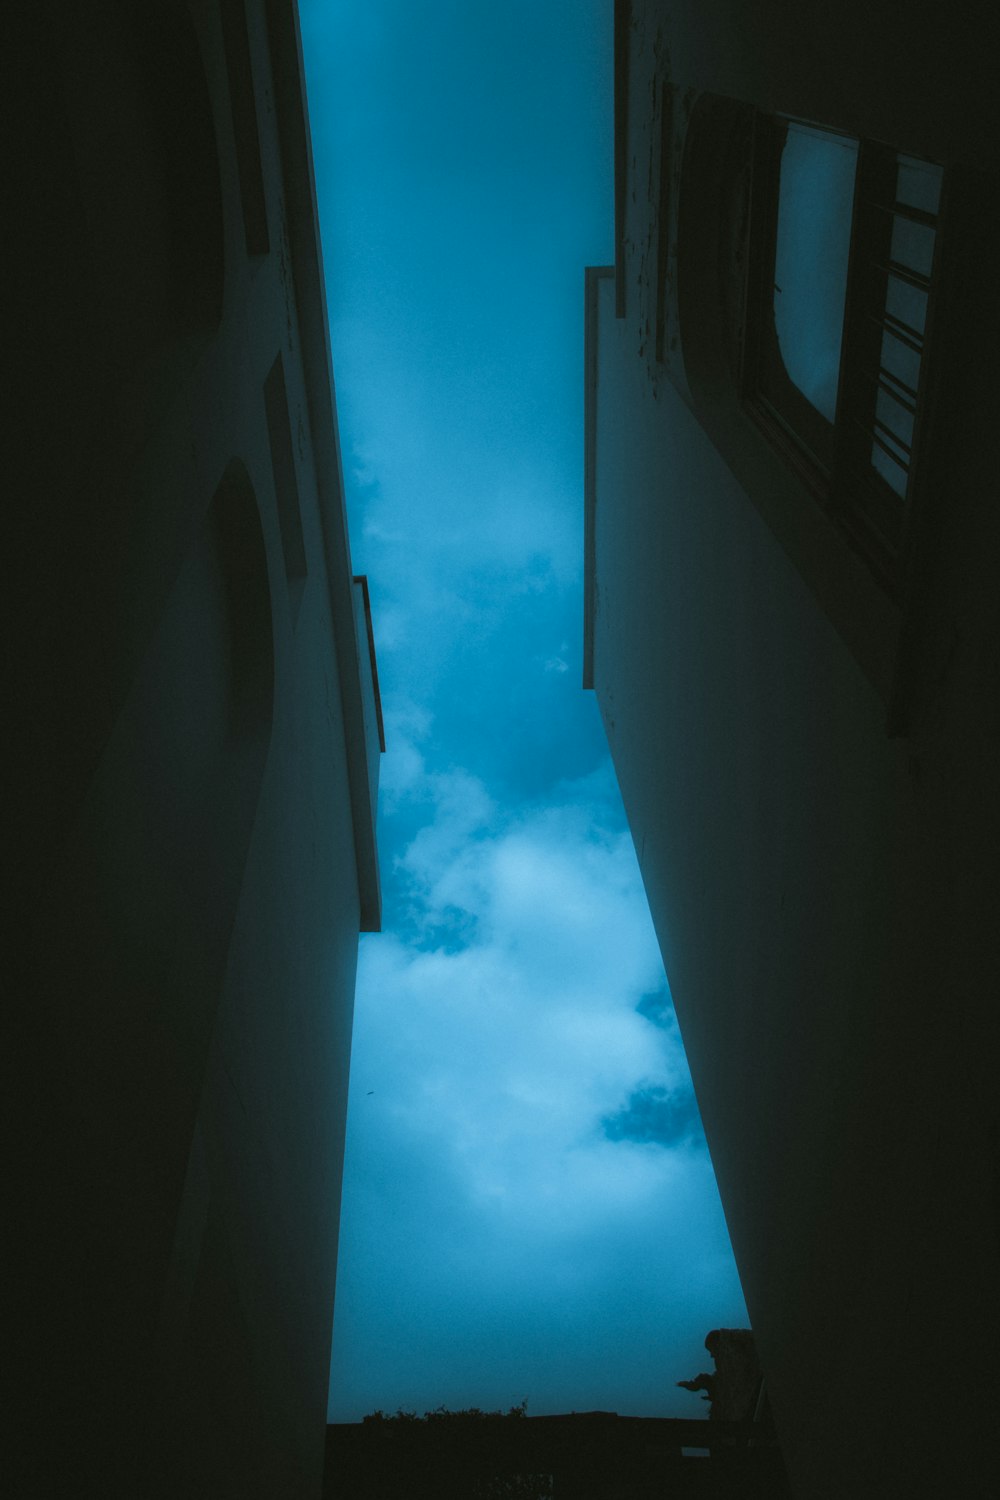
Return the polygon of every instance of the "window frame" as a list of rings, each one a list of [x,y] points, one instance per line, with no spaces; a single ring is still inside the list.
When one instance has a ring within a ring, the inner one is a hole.
[[[753,129],[751,202],[740,387],[743,409],[798,476],[810,495],[837,523],[883,587],[894,598],[899,596],[919,479],[920,444],[927,385],[927,366],[939,274],[941,227],[946,203],[947,175],[939,165],[913,154],[816,122],[756,112]],[[788,378],[777,405],[761,387],[775,380],[774,284],[781,156],[789,126],[797,124],[858,142],[836,413],[830,442],[824,444],[822,429],[831,427]],[[890,277],[915,281],[926,296],[925,328],[912,344],[919,356],[916,388],[888,389],[894,378],[881,364],[883,339],[892,317],[887,308]],[[872,466],[873,442],[891,452],[875,420],[879,389],[887,391],[898,404],[905,389],[913,422],[903,496]],[[896,217],[912,217],[935,232],[930,273],[925,277],[893,262],[890,251]],[[939,200],[936,215],[897,203],[898,170],[903,160],[915,161],[940,173]]]

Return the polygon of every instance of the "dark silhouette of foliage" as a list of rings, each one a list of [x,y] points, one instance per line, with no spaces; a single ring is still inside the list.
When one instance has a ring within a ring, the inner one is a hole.
[[[446,1472],[441,1471],[432,1483],[437,1500],[450,1500],[453,1487],[456,1495],[461,1491],[462,1500],[548,1500],[552,1492],[552,1475],[515,1472],[482,1472],[482,1462],[477,1456],[476,1434],[482,1432],[485,1426],[524,1419],[527,1412],[527,1400],[507,1410],[485,1411],[477,1407],[455,1410],[441,1406],[420,1416],[415,1412],[400,1408],[388,1415],[380,1409],[366,1416],[364,1422],[403,1432],[412,1432],[422,1427],[440,1441],[439,1455],[447,1454]]]
[[[471,1422],[481,1420],[506,1420],[526,1417],[527,1401],[525,1400],[517,1406],[513,1406],[506,1412],[500,1410],[484,1411],[477,1407],[455,1410],[448,1409],[442,1405],[432,1411],[425,1411],[422,1418],[413,1411],[408,1411],[400,1408],[393,1414],[387,1416],[381,1408],[363,1417],[365,1422],[392,1422],[399,1423],[449,1421],[454,1423]]]

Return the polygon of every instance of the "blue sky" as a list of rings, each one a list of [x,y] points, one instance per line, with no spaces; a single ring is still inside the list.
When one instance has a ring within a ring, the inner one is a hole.
[[[331,1420],[356,1420],[376,1407],[509,1406],[527,1398],[529,1414],[600,1407],[638,1414],[702,1414],[703,1406],[673,1383],[705,1366],[704,1333],[747,1320],[670,1000],[594,699],[582,691],[582,268],[612,259],[611,0],[512,3],[300,0],[354,567],[369,574],[386,728],[380,815],[385,931],[361,941],[330,1400]]]

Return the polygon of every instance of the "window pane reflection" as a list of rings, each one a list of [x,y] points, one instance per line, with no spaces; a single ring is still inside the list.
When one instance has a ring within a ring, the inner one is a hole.
[[[832,423],[835,419],[858,147],[858,141],[790,122],[781,160],[775,262],[775,325],[782,358],[788,375],[809,402]]]

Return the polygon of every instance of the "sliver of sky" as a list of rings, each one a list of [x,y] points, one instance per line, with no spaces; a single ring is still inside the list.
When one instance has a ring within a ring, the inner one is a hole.
[[[611,0],[514,0],[500,7],[481,0],[300,0],[339,414],[355,569],[369,573],[386,729],[379,826],[385,931],[362,939],[356,1006],[329,1418],[354,1421],[376,1408],[507,1407],[527,1398],[529,1414],[601,1408],[636,1414],[703,1414],[704,1407],[673,1383],[705,1367],[704,1336],[712,1326],[746,1326],[746,1314],[665,979],[595,703],[582,689],[582,267],[612,258]]]

